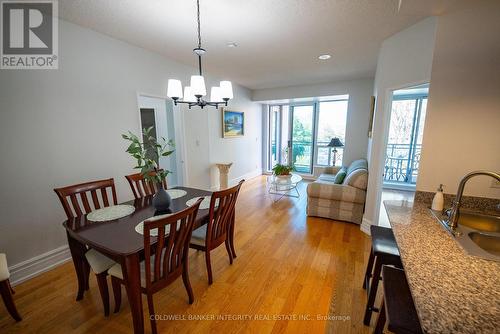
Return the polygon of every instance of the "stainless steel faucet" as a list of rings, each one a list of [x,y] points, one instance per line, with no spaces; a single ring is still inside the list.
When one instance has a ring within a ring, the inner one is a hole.
[[[453,201],[452,206],[450,210],[449,217],[447,224],[453,232],[458,225],[458,221],[460,213],[460,209],[464,188],[468,180],[475,176],[483,175],[488,176],[500,181],[500,174],[490,171],[480,170],[471,172],[464,176],[460,182],[455,200]]]

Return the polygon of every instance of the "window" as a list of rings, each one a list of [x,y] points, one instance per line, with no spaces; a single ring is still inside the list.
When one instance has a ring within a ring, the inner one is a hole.
[[[269,113],[269,145],[270,145],[268,161],[269,160],[268,169],[271,170],[273,166],[279,162],[280,130],[279,124],[280,120],[280,106],[271,106]]]
[[[286,164],[290,160],[298,173],[311,174],[313,165],[325,166],[342,164],[343,156],[343,148],[337,148],[336,154],[328,145],[333,137],[338,137],[345,145],[345,136],[348,101],[348,96],[342,99],[326,101],[286,105],[273,105],[269,107],[268,122],[268,161],[267,166],[269,171],[277,163]]]
[[[341,165],[343,158],[343,148],[337,148],[337,154],[332,153],[333,149],[327,146],[333,137],[338,137],[345,146],[345,136],[348,100],[340,100],[335,101],[319,102],[319,111],[316,142],[317,146],[316,165],[324,166],[335,165]],[[333,161],[335,155],[337,161]]]

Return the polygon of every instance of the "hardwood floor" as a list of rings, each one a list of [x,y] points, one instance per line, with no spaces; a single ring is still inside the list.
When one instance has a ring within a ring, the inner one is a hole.
[[[154,296],[156,313],[167,320],[157,321],[159,333],[325,333],[370,333],[371,329],[361,325],[366,299],[365,291],[361,287],[370,245],[369,239],[356,225],[317,218],[307,218],[305,214],[306,198],[306,183],[300,185],[301,198],[284,198],[275,204],[266,190],[265,177],[258,177],[244,183],[238,202],[235,241],[237,257],[230,266],[225,247],[220,247],[212,252],[213,286],[208,286],[203,252],[190,251],[190,276],[196,301],[190,306],[181,279]],[[23,321],[15,323],[0,305],[0,333],[132,333],[132,323],[125,290],[120,313],[104,317],[95,278],[91,274],[91,285],[82,302],[75,302],[76,279],[71,262],[15,287],[15,300]],[[149,319],[145,319],[145,330],[150,333]],[[326,320],[329,315],[334,320]],[[144,296],[144,308],[147,304]]]

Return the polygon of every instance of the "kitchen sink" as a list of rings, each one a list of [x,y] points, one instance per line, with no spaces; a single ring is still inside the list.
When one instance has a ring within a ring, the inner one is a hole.
[[[468,235],[471,240],[477,245],[484,250],[493,255],[500,256],[500,236],[492,235],[476,232],[470,232]]]
[[[500,261],[500,217],[495,215],[490,215],[461,210],[458,221],[458,227],[454,230],[450,229],[447,222],[448,216],[436,211],[431,210],[432,213],[442,225],[462,248],[470,255],[493,261]]]
[[[466,211],[461,211],[459,217],[458,224],[460,225],[469,227],[479,231],[488,232],[493,232],[500,233],[500,217],[483,214],[479,213],[475,213]]]

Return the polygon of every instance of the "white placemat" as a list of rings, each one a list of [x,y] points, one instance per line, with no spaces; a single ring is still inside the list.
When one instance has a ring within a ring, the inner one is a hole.
[[[200,204],[199,209],[208,209],[210,206],[211,196],[205,196],[203,200]],[[201,196],[200,197],[196,197],[189,200],[186,203],[187,206],[191,206],[196,203],[196,202]],[[218,205],[218,200],[217,198],[215,205],[216,208]]]
[[[184,190],[180,189],[167,189],[166,192],[170,195],[171,199],[181,198],[182,197],[186,195],[188,193]]]
[[[96,210],[91,212],[87,216],[87,220],[91,221],[96,222],[108,221],[118,219],[127,216],[131,214],[135,211],[135,207],[130,205],[115,205]]]
[[[173,214],[163,214],[165,215],[160,215],[152,217],[140,222],[140,223],[135,226],[135,231],[138,233],[142,235],[144,234],[144,222],[147,221],[153,221],[167,217]],[[157,228],[150,230],[150,235],[155,237],[158,236],[158,230]],[[168,235],[170,230],[170,226],[165,226],[165,235]]]

